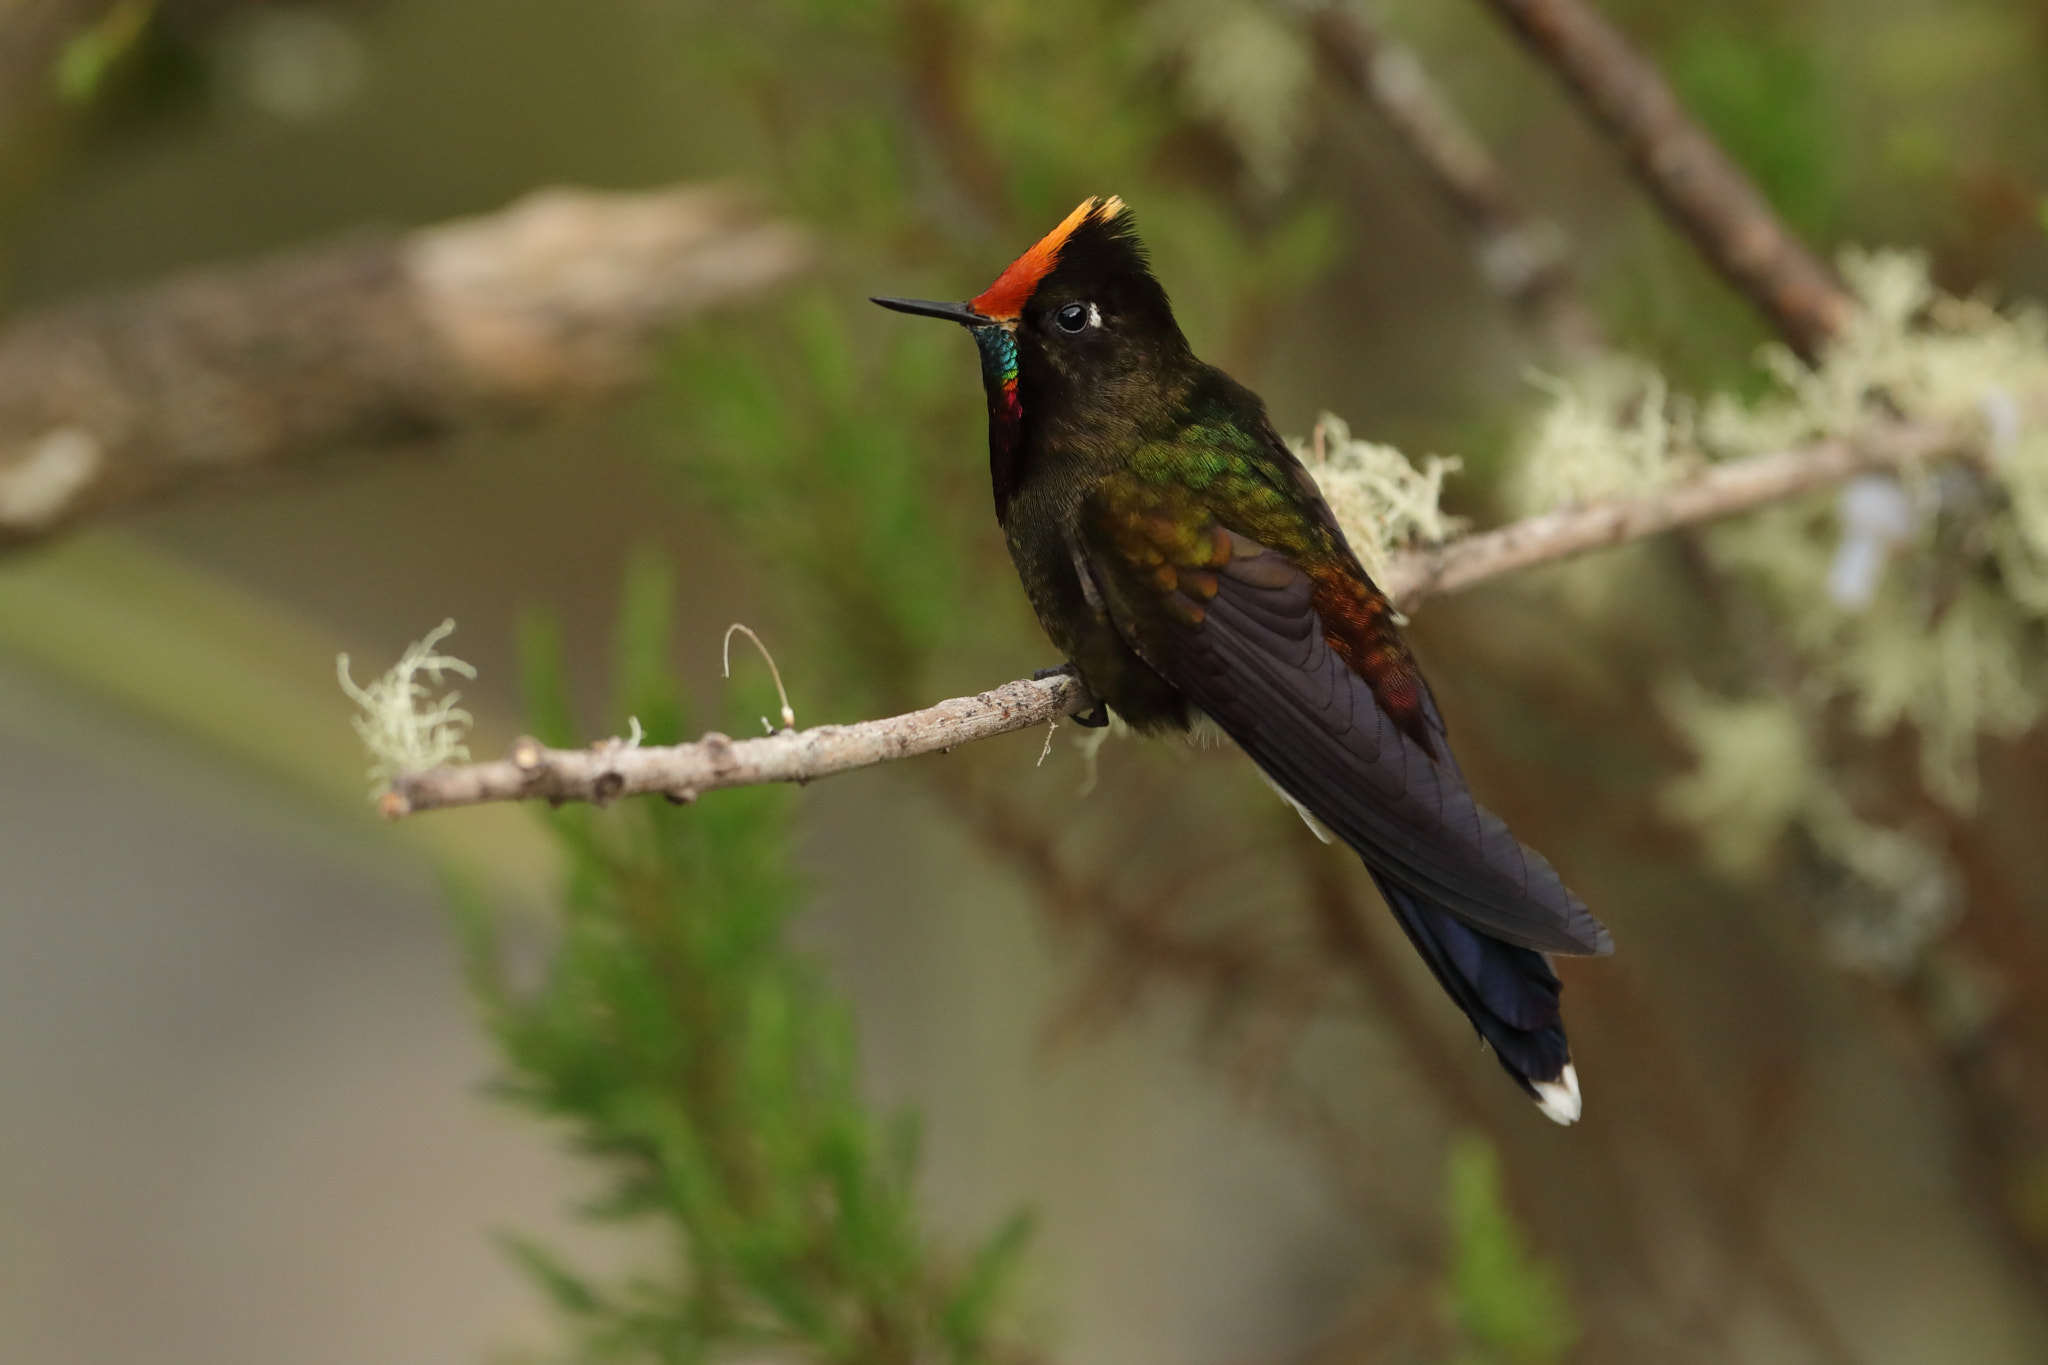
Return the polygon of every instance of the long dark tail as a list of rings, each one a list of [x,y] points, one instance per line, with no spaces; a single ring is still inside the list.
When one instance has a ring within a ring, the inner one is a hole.
[[[1494,939],[1462,924],[1374,872],[1374,879],[1399,923],[1445,990],[1465,1013],[1505,1069],[1551,1119],[1567,1125],[1580,1117],[1580,1095],[1560,1012],[1561,983],[1544,954]]]

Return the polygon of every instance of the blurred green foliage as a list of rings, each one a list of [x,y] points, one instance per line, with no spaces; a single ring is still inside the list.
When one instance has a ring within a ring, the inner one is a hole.
[[[67,43],[60,52],[52,77],[57,94],[67,103],[82,104],[94,100],[117,67],[126,61],[142,40],[156,12],[156,0],[119,0]]]
[[[1738,33],[1707,20],[1683,33],[1666,60],[1670,78],[1690,110],[1708,127],[1728,154],[1750,174],[1778,212],[1807,240],[1826,243],[1835,230],[1840,198],[1833,149],[1841,137],[1830,109],[1812,41],[1750,27]]]
[[[577,1148],[605,1172],[604,1187],[583,1211],[591,1219],[653,1228],[658,1251],[650,1263],[609,1284],[588,1276],[534,1240],[508,1237],[508,1248],[546,1291],[572,1330],[577,1359],[694,1362],[734,1351],[800,1350],[806,1358],[846,1365],[938,1361],[962,1364],[996,1358],[992,1321],[1026,1230],[1014,1220],[965,1259],[940,1255],[921,1232],[912,1197],[913,1143],[909,1126],[878,1122],[861,1097],[853,1028],[835,993],[784,936],[802,892],[789,870],[787,791],[759,788],[726,793],[691,810],[638,801],[611,811],[564,809],[551,818],[569,867],[560,920],[534,979],[523,981],[496,919],[472,897],[462,898],[471,981],[501,1052],[500,1094],[567,1127]],[[643,562],[633,572],[619,626],[619,718],[637,717],[651,742],[676,742],[688,721],[666,665],[672,587],[667,572]],[[551,627],[537,621],[527,631],[536,734],[560,745],[576,740]]]
[[[1452,1249],[1444,1285],[1449,1311],[1464,1340],[1467,1365],[1547,1365],[1562,1358],[1579,1336],[1566,1288],[1555,1267],[1534,1255],[1506,1203],[1498,1153],[1483,1137],[1467,1132],[1453,1141],[1446,1163],[1446,1210]]]

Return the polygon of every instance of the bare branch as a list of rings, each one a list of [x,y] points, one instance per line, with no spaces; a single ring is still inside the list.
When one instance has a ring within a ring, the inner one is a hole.
[[[1708,262],[1755,305],[1802,357],[1812,361],[1853,310],[1854,302],[1833,275],[1780,221],[1757,187],[1686,113],[1653,64],[1585,0],[1486,0],[1568,87],[1588,112],[1618,143],[1632,170],[1676,225],[1686,232]]]
[[[730,190],[698,188],[636,194],[542,191],[499,213],[387,237],[367,237],[250,266],[199,273],[142,291],[74,304],[24,319],[0,334],[0,550],[26,544],[112,507],[353,447],[397,445],[466,426],[523,420],[616,393],[641,377],[653,344],[665,330],[707,307],[758,291],[800,269],[809,253],[795,229],[769,221]]]
[[[660,793],[683,802],[716,788],[814,779],[1033,727],[1086,710],[1095,703],[1075,677],[1064,675],[1012,682],[988,692],[891,718],[735,740],[716,733],[692,744],[636,748],[614,740],[583,750],[555,750],[522,738],[506,760],[400,775],[382,799],[382,812],[394,818],[429,809],[528,799],[607,802],[624,795]],[[1900,422],[1860,441],[1833,440],[1718,466],[1656,494],[1536,516],[1440,546],[1396,555],[1385,586],[1403,606],[1591,550],[1721,518],[1840,482],[1857,473],[1970,452],[1981,438],[1962,429]]]
[[[691,744],[632,748],[615,739],[584,750],[552,750],[529,738],[516,741],[509,758],[497,762],[441,767],[396,778],[381,802],[382,813],[394,818],[422,810],[511,800],[586,801],[604,804],[621,796],[658,793],[683,803],[716,788],[811,780],[888,761],[947,750],[955,745],[1036,726],[1085,709],[1094,703],[1076,677],[1062,673],[1043,679],[1022,679],[972,697],[952,699],[913,713],[843,726],[831,725],[738,741],[714,732]]]

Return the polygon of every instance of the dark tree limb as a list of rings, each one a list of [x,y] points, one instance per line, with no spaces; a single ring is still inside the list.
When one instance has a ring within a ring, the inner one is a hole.
[[[1707,262],[1744,295],[1803,358],[1813,362],[1852,312],[1854,301],[1827,267],[1786,228],[1753,182],[1684,110],[1654,65],[1586,0],[1485,0],[1558,77],[1599,125],[1616,141],[1631,169],[1675,225],[1688,235]]]

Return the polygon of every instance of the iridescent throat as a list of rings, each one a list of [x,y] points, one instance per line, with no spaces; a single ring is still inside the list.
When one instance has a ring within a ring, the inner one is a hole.
[[[1018,394],[1018,347],[1013,331],[1005,325],[993,324],[971,328],[981,359],[990,415],[990,471],[998,521],[1004,519],[1017,481],[1016,455],[1020,443],[1022,410]]]
[[[972,328],[972,333],[979,349],[992,416],[1014,422],[1022,413],[1017,397],[1018,351],[1015,335],[1006,325],[994,324]]]

